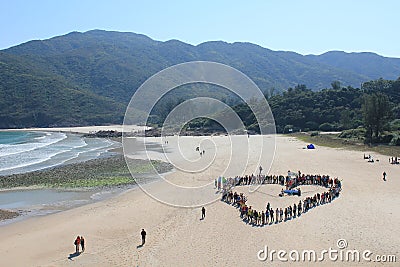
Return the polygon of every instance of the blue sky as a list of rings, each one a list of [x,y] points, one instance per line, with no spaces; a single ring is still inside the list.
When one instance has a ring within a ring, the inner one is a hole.
[[[396,0],[277,0],[251,1],[211,1],[207,0],[197,1],[141,1],[117,0],[113,1],[71,0],[0,0],[1,7],[0,26],[0,50],[34,39],[44,39],[74,31],[85,31],[93,29],[100,29],[141,33],[157,40],[177,39],[194,45],[207,41],[214,40],[251,42],[273,50],[295,51],[301,54],[319,54],[332,50],[340,50],[348,52],[368,51],[391,57],[400,57],[400,20],[398,16],[400,1]]]

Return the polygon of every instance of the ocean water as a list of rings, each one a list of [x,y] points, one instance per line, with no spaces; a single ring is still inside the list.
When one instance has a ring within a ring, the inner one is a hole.
[[[56,132],[17,132],[6,131],[0,133],[0,175],[8,175],[28,172],[66,164],[84,161],[107,155],[109,150],[120,146],[120,144],[107,139],[95,138],[85,138],[79,135]]]

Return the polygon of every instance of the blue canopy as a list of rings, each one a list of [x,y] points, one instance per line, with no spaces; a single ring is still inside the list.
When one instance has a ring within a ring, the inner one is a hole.
[[[315,149],[315,146],[313,144],[309,144],[308,146],[307,144],[307,149]]]
[[[296,195],[300,192],[296,189],[290,189],[288,190],[283,190],[283,192],[289,195]]]

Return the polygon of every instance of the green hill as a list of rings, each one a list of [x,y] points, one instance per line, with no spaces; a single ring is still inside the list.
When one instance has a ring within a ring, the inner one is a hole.
[[[33,62],[17,57],[1,53],[0,68],[0,128],[42,127],[49,126],[60,126],[109,123],[116,123],[121,121],[124,110],[123,105],[110,99],[94,94],[90,91],[78,90],[75,86],[70,84],[61,77],[45,72],[38,68]]]
[[[94,30],[83,33],[75,32],[41,41],[32,41],[4,50],[0,51],[0,128],[59,125],[57,126],[117,123],[121,123],[126,105],[137,88],[147,79],[159,71],[175,64],[196,60],[205,60],[223,63],[238,69],[247,75],[265,92],[273,88],[278,92],[302,83],[315,91],[330,87],[332,81],[339,81],[342,86],[359,87],[361,83],[380,77],[393,80],[400,76],[400,59],[387,58],[368,53],[347,54],[340,52],[327,53],[320,56],[305,56],[292,52],[273,51],[250,43],[207,42],[194,46],[175,40],[160,42],[139,34]],[[217,92],[212,87],[202,92],[202,95],[216,96],[220,98],[230,98],[226,93]]]

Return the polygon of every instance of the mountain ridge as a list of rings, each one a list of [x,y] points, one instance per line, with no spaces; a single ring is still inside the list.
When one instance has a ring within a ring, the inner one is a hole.
[[[157,40],[150,37],[146,35],[132,32],[122,31],[106,30],[98,29],[95,29],[82,32],[78,31],[74,31],[64,34],[44,39],[36,39],[27,41],[20,44],[9,47],[4,49],[0,49],[1,52],[7,50],[12,49],[19,46],[29,44],[32,42],[39,42],[48,41],[62,37],[78,34],[102,34],[106,33],[117,34],[126,34],[135,36],[150,40],[155,42],[164,43],[173,41],[177,41],[186,45],[194,47],[200,46],[207,43],[211,43],[216,42],[216,43],[237,44],[248,44],[260,47],[267,50],[276,52],[293,53],[303,56],[307,57],[308,56],[322,56],[326,54],[334,53],[353,54],[370,54],[385,58],[398,59],[400,60],[400,58],[380,55],[379,53],[373,52],[364,51],[358,52],[348,52],[340,50],[331,50],[324,52],[320,54],[303,54],[298,52],[285,50],[273,50],[263,46],[253,43],[245,41],[241,41],[229,42],[221,40],[213,40],[202,42],[196,45],[184,42],[177,39],[171,39],[164,41]]]
[[[119,123],[123,114],[123,109],[139,86],[155,73],[173,65],[190,61],[214,61],[234,67],[251,78],[263,92],[274,88],[276,92],[281,92],[302,83],[315,91],[330,87],[333,81],[339,81],[342,86],[358,87],[361,83],[379,78],[394,80],[400,76],[400,59],[383,57],[373,53],[348,53],[340,51],[327,52],[320,55],[304,55],[289,51],[274,51],[256,44],[245,42],[208,41],[194,46],[178,40],[157,41],[145,35],[127,32],[93,30],[85,32],[74,32],[44,40],[34,40],[0,51],[0,73],[9,73],[0,79],[0,95],[16,92],[16,99],[9,98],[0,100],[0,110],[2,115],[10,111],[6,107],[18,104],[20,113],[26,113],[29,109],[17,96],[31,93],[32,88],[37,88],[35,99],[38,107],[43,105],[39,92],[50,92],[54,89],[54,103],[62,103],[63,97],[72,107],[74,102],[81,103],[80,98],[84,98],[88,105],[82,107],[79,116],[69,109],[69,118],[81,124],[97,122],[94,118],[101,116],[92,116],[91,112],[100,113],[109,120],[99,120],[99,123]],[[3,122],[0,127],[25,127],[28,120],[14,114],[15,122],[12,116],[3,115]],[[62,115],[48,114],[54,118],[48,120],[48,125],[63,125]],[[52,112],[57,113],[53,104],[46,102]],[[38,122],[33,119],[29,126],[37,126]],[[75,97],[69,98],[63,90],[71,93]],[[49,78],[53,83],[46,82],[43,77]],[[27,75],[30,79],[21,79]],[[90,113],[85,117],[84,112]],[[25,123],[18,123],[19,119]],[[44,108],[41,112],[47,113]]]

